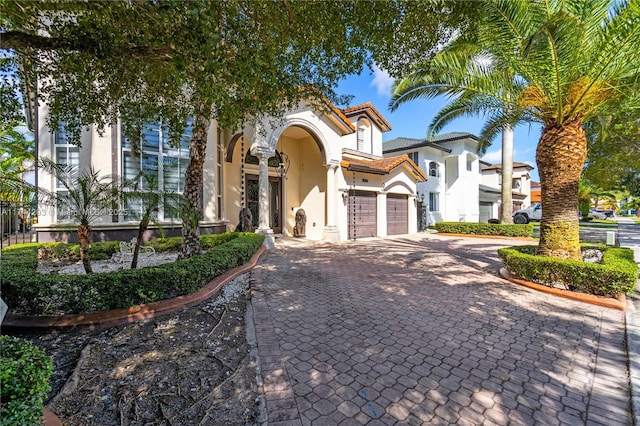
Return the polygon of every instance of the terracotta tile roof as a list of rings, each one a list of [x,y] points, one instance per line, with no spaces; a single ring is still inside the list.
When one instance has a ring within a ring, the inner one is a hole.
[[[513,167],[514,169],[519,168],[525,168],[529,170],[533,170],[535,168],[529,164],[520,162],[513,162]],[[491,170],[501,170],[502,166],[501,162],[500,163],[495,164],[484,167],[481,168],[482,171]]]
[[[397,167],[405,163],[410,167],[413,171],[422,181],[426,181],[427,177],[421,169],[406,155],[382,158],[373,160],[361,158],[353,158],[343,159],[341,162],[341,166],[349,170],[377,174],[387,174]]]
[[[374,106],[370,101],[366,103],[343,109],[342,112],[347,116],[351,116],[355,115],[359,113],[364,113],[381,127],[383,131],[391,130],[391,125]]]

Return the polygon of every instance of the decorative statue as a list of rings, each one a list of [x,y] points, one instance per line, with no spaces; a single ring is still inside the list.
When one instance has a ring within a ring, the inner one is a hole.
[[[294,237],[305,237],[306,228],[306,212],[302,209],[298,209],[296,213],[295,218]]]
[[[252,225],[252,214],[249,208],[245,208],[240,209],[239,216],[239,223],[237,227],[236,226],[236,231],[245,232],[253,232]]]

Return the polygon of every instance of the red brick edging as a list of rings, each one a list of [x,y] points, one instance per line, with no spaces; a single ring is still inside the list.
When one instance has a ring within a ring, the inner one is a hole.
[[[217,277],[199,291],[186,295],[131,307],[106,311],[77,314],[70,314],[54,316],[34,316],[7,314],[2,323],[3,330],[22,331],[36,331],[43,332],[49,330],[56,330],[67,331],[75,329],[95,329],[106,328],[151,318],[161,315],[167,314],[196,305],[216,294],[226,283],[247,272],[254,267],[265,250],[265,246],[261,246],[248,263],[232,269]]]
[[[532,289],[565,298],[604,307],[626,311],[626,299],[625,295],[621,295],[618,299],[602,297],[589,294],[554,288],[528,281],[509,273],[505,268],[500,268],[500,275],[504,278],[514,283],[525,286]]]

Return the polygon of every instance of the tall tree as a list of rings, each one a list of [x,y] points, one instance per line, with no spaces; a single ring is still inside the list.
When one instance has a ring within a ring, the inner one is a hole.
[[[121,119],[127,139],[138,141],[143,122],[163,120],[177,141],[188,117],[193,117],[193,135],[190,147],[190,162],[186,170],[184,196],[200,214],[202,173],[208,130],[213,119],[222,127],[232,129],[268,115],[277,116],[303,99],[321,100],[324,95],[336,101],[334,89],[342,78],[372,64],[372,52],[382,63],[391,64],[395,58],[426,57],[454,26],[464,21],[469,5],[464,2],[427,1],[415,2],[397,0],[386,2],[342,1],[223,1],[192,0],[148,2],[132,1],[104,2],[2,1],[2,49],[13,51],[21,65],[18,69],[23,81],[39,81],[39,96],[50,104],[49,127],[54,128],[64,121],[72,141],[79,141],[80,128],[95,123],[100,129]],[[182,256],[189,256],[199,251],[198,220],[184,220]]]
[[[461,117],[478,115],[489,116],[479,136],[479,151],[484,153],[499,132],[502,136],[501,191],[501,223],[512,223],[512,192],[514,125],[521,117],[510,113],[514,112],[508,101],[511,95],[511,87],[514,82],[514,73],[504,64],[498,63],[496,58],[488,56],[486,51],[478,43],[477,33],[469,32],[466,36],[454,39],[441,49],[428,64],[422,67],[418,67],[403,78],[395,83],[390,106],[391,110],[395,110],[402,104],[417,98],[424,98],[428,99],[443,95],[451,99],[451,102],[435,115],[430,124],[427,133],[431,136],[441,130],[444,126]],[[482,86],[475,84],[479,80],[491,80],[491,84]],[[506,122],[499,125],[497,122],[506,117],[513,117],[511,122]]]
[[[439,116],[467,114],[472,111],[502,111],[492,115],[482,132],[523,121],[542,122],[542,133],[537,146],[536,160],[540,174],[543,209],[540,231],[539,254],[548,256],[580,259],[579,228],[577,214],[579,180],[587,154],[587,141],[583,125],[588,120],[636,93],[640,78],[640,3],[636,0],[613,2],[606,0],[551,0],[547,1],[483,0],[481,4],[483,11],[480,17],[477,47],[481,52],[474,61],[468,60],[469,56],[448,56],[435,65],[447,67],[453,77],[441,85],[438,92],[458,96]],[[492,64],[512,70],[515,78],[507,81],[492,69]],[[636,105],[640,101],[637,97],[629,101]]]

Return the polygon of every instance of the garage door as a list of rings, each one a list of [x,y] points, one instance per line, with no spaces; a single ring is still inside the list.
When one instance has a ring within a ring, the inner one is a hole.
[[[377,235],[377,208],[376,193],[372,192],[358,191],[349,193],[348,210],[348,229],[349,239],[354,239],[368,237],[372,237]]]
[[[387,235],[408,234],[408,199],[406,195],[392,194],[387,194]]]
[[[479,209],[479,222],[482,223],[487,223],[489,219],[493,218],[492,217],[492,203],[490,202],[480,202]]]

